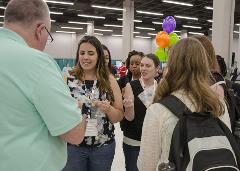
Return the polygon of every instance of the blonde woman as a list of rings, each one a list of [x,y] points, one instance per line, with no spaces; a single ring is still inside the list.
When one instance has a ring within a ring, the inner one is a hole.
[[[168,161],[171,139],[173,131],[178,120],[176,116],[157,101],[167,96],[173,95],[180,99],[192,112],[199,112],[206,108],[214,114],[214,117],[218,117],[222,115],[228,116],[227,110],[224,109],[224,106],[216,93],[210,88],[211,80],[210,76],[211,74],[208,65],[208,61],[203,47],[197,39],[187,38],[179,41],[171,50],[167,66],[167,70],[160,84],[155,93],[154,102],[147,110],[142,131],[141,146],[137,164],[140,171],[155,171],[158,164],[163,162],[167,163]],[[222,118],[223,122],[230,128],[229,118]]]

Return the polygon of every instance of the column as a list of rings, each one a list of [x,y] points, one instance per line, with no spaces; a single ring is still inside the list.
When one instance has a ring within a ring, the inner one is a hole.
[[[94,21],[88,21],[89,24],[87,26],[87,35],[91,35],[90,36],[94,35]]]
[[[238,69],[239,67],[238,71],[240,71],[240,24],[239,26],[239,30],[238,28],[239,33],[238,38],[238,53],[236,55],[235,60],[236,58]]]
[[[212,40],[216,53],[216,54],[220,55],[224,58],[229,70],[231,63],[232,50],[233,38],[234,16],[235,2],[235,1],[236,0],[213,0],[213,19],[212,36]]]
[[[71,40],[72,43],[70,44],[72,45],[71,56],[73,58],[75,58],[78,41],[77,43],[77,35],[75,34],[70,34],[72,35],[71,38],[72,42]]]
[[[122,48],[122,60],[126,60],[127,57],[129,52],[132,50],[133,44],[133,40],[134,22],[134,1],[130,0],[124,0],[123,3],[123,28],[122,33],[123,31]]]
[[[181,39],[186,38],[188,37],[187,32],[187,30],[181,30]]]

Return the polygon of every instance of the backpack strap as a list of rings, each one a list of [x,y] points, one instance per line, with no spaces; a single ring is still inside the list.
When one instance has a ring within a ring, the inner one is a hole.
[[[190,110],[180,99],[173,95],[169,95],[169,96],[163,98],[158,102],[163,105],[169,110],[176,116],[179,118],[182,116],[183,112],[188,113],[193,113]]]
[[[158,102],[163,105],[172,112],[175,116],[179,118],[178,125],[179,123],[180,132],[179,139],[180,137],[178,144],[179,142],[179,147],[178,151],[175,151],[174,146],[173,144],[176,143],[175,141],[174,143],[172,138],[169,154],[169,161],[175,163],[176,166],[179,170],[180,171],[186,170],[187,163],[189,162],[190,158],[187,140],[187,135],[186,116],[185,114],[192,113],[188,107],[179,99],[175,96],[174,95],[170,95],[170,96],[165,97]],[[181,161],[178,161],[178,159],[174,157],[177,155],[175,154],[179,152],[181,156]],[[176,128],[175,126],[175,128],[174,131]]]

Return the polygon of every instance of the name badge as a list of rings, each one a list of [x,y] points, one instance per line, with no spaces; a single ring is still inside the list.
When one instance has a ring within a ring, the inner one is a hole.
[[[85,136],[97,136],[98,133],[97,128],[97,119],[87,119],[87,124],[86,129]]]

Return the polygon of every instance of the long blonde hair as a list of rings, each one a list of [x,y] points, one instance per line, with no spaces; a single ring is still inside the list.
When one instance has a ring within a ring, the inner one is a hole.
[[[212,113],[216,118],[224,113],[224,107],[219,99],[217,94],[210,88],[211,80],[211,74],[210,70],[208,66],[208,62],[206,54],[204,48],[199,41],[193,38],[185,38],[176,43],[171,50],[169,55],[169,59],[167,67],[167,72],[163,79],[159,85],[155,93],[154,102],[156,102],[165,97],[169,95],[173,92],[179,90],[183,90],[187,95],[190,99],[196,108],[196,112],[208,111]]]

